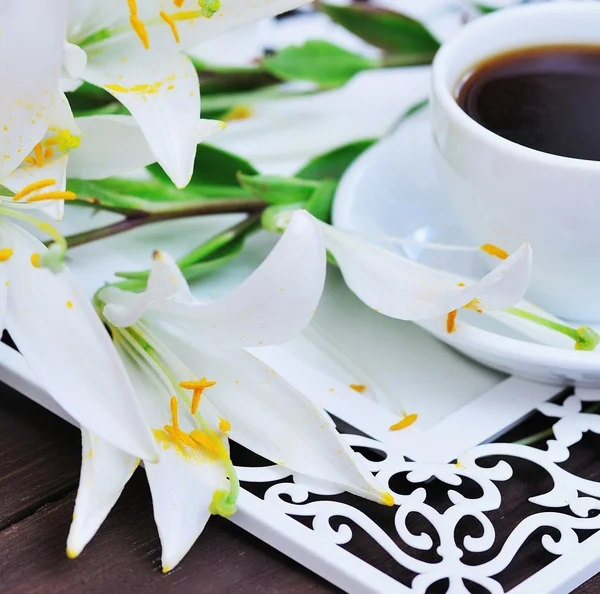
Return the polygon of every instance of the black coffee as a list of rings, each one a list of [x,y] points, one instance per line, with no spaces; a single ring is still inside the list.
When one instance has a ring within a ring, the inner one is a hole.
[[[457,102],[469,116],[489,130],[518,144],[552,154],[589,160],[600,160],[600,46],[557,45],[521,49],[498,55],[477,65],[460,84],[457,95]]]

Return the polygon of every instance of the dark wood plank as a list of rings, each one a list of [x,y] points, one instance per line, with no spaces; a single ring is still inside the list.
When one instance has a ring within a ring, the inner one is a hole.
[[[41,508],[33,515],[0,533],[0,562],[1,590],[5,593],[66,592],[84,592],[91,594],[109,592],[180,593],[221,593],[281,592],[317,594],[336,591],[333,587],[229,522],[220,518],[212,518],[202,536],[182,563],[168,575],[161,574],[159,541],[153,521],[149,492],[143,471],[138,470],[105,524],[80,558],[73,560],[66,559],[64,547],[74,503],[74,493]]]
[[[80,457],[80,434],[77,430],[9,388],[0,383],[0,529],[30,514],[42,504],[59,498],[74,488],[78,481]]]

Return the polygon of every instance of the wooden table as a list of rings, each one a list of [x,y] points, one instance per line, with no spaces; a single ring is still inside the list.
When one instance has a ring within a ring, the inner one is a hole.
[[[0,577],[0,593],[68,592],[75,593],[153,592],[187,594],[276,592],[307,593],[336,592],[335,588],[288,558],[222,518],[212,518],[201,537],[181,564],[167,576],[161,573],[160,546],[152,515],[150,496],[144,473],[138,470],[104,525],[79,558],[71,561],[65,556],[65,544],[77,489],[80,460],[80,438],[77,430],[3,385],[0,400]],[[530,543],[524,550],[507,581],[511,585],[518,583],[535,567],[549,561],[537,543]],[[584,466],[587,477],[600,479],[600,437],[596,436],[589,455],[576,457],[575,465]],[[600,577],[596,576],[576,591],[582,594],[600,592]],[[508,527],[520,513],[517,505],[502,517]]]

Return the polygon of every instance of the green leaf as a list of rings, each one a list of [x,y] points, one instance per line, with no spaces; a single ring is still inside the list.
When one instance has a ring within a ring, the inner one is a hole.
[[[355,4],[348,6],[336,6],[318,2],[317,7],[324,12],[335,22],[369,43],[383,50],[388,56],[385,62],[390,65],[407,65],[426,64],[430,63],[440,46],[439,42],[422,23],[405,15],[381,8],[365,4]]]
[[[291,46],[283,49],[272,56],[264,59],[262,63],[265,69],[272,74],[284,80],[302,80],[314,82],[323,87],[330,88],[343,85],[356,74],[364,70],[374,68],[378,66],[376,62],[361,55],[351,52],[325,41],[311,40],[300,46]]]
[[[315,157],[296,174],[297,178],[305,179],[320,180],[329,178],[339,180],[349,165],[367,149],[376,143],[377,139],[366,139],[347,144]]]
[[[197,148],[193,174],[188,189],[209,187],[215,188],[223,185],[228,188],[225,193],[229,196],[235,195],[230,192],[237,190],[237,195],[240,195],[240,190],[237,177],[238,173],[249,175],[254,175],[259,172],[246,160],[241,157],[207,144],[199,144]],[[158,180],[172,186],[172,183],[161,167],[155,163],[147,167],[150,173]],[[242,195],[248,195],[242,191]]]
[[[488,14],[494,12],[498,10],[498,7],[495,7],[487,5],[482,3],[477,2],[473,2],[473,7],[481,13],[484,14]]]
[[[310,198],[315,190],[320,184],[314,181],[295,178],[288,178],[272,175],[256,175],[252,176],[244,175],[238,175],[240,184],[251,194],[258,197],[271,204],[283,205],[295,203],[303,203]]]
[[[315,217],[327,223],[331,222],[331,211],[337,186],[337,181],[329,179],[321,182],[320,186],[315,190],[309,200],[305,203],[304,208]]]

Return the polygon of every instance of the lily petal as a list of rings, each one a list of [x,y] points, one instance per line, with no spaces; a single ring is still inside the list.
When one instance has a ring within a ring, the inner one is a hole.
[[[66,29],[67,0],[52,1],[36,0],[27,3],[20,0],[8,0],[0,3],[0,21],[4,24],[0,41],[0,60],[3,65],[3,84],[0,99],[0,177],[4,177],[17,167],[43,136],[48,126],[48,113],[57,98],[64,38]],[[22,67],[25,63],[27,67],[26,75]]]
[[[10,280],[6,319],[6,327],[25,358],[43,385],[62,407],[82,425],[135,456],[151,460],[157,457],[156,445],[134,393],[131,383],[106,331],[86,297],[77,286],[74,278],[66,267],[59,273],[53,273],[45,268],[36,268],[31,261],[31,255],[44,253],[47,249],[41,242],[18,226],[3,220],[1,224],[2,233],[12,238],[14,253],[6,263],[8,276]]]
[[[88,54],[88,65],[84,79],[105,89],[124,105],[136,119],[157,161],[179,189],[186,186],[191,178],[199,132],[200,100],[198,76],[193,64],[187,56],[177,53],[158,57],[142,54],[134,61],[121,61],[121,55],[114,55],[106,49],[91,49]]]
[[[139,459],[123,451],[82,427],[82,463],[79,487],[72,522],[67,540],[67,555],[71,558],[78,556],[97,531],[118,499],[123,489],[138,465]]]
[[[102,179],[120,174],[127,173],[155,162],[156,159],[141,129],[132,116],[110,115],[78,117],[76,121],[82,133],[81,145],[75,150],[71,152],[67,172],[68,178],[85,179]],[[208,137],[222,129],[221,121],[199,119],[196,123],[196,144],[201,143]]]
[[[480,280],[469,284],[468,279],[455,278],[448,273],[424,266],[400,255],[363,240],[358,237],[320,222],[327,248],[334,255],[347,285],[368,306],[389,317],[406,320],[419,320],[441,316],[475,301],[478,309],[503,309],[511,306],[521,300],[526,291],[530,276],[532,255],[529,244],[525,244]],[[457,281],[466,281],[468,286],[462,287],[457,286]]]
[[[199,377],[205,376],[216,383],[201,399],[200,410],[207,405],[216,409],[231,425],[229,437],[260,455],[291,470],[338,486],[365,498],[384,503],[389,496],[339,434],[327,414],[267,366],[249,353],[239,349],[223,351],[200,351],[192,345],[153,328],[162,342]]]
[[[58,221],[62,219],[64,211],[64,200],[46,200],[29,203],[29,199],[41,193],[64,190],[66,186],[66,170],[69,158],[69,153],[65,153],[55,158],[49,158],[40,164],[23,164],[0,181],[6,187],[15,193],[34,182],[44,180],[55,180],[51,184],[30,193],[22,200],[15,202],[10,199],[7,200],[12,208],[33,209],[43,212],[48,216]],[[58,99],[49,111],[48,120],[51,135],[55,132],[66,130],[75,136],[80,134],[67,99],[61,92]]]
[[[217,302],[205,304],[181,298],[168,298],[169,286],[172,297],[181,296],[185,284],[175,264],[165,255],[159,260],[155,260],[151,277],[158,274],[162,280],[154,284],[156,290],[148,290],[134,302],[130,297],[127,304],[115,302],[116,290],[100,295],[109,303],[103,312],[110,322],[118,326],[130,325],[143,315],[146,308],[155,313],[155,319],[168,320],[169,325],[188,335],[194,335],[200,344],[222,347],[251,347],[284,342],[299,334],[311,320],[323,290],[326,267],[325,253],[321,234],[313,218],[304,211],[297,211],[293,216],[288,228],[273,250],[254,274],[227,297]],[[166,265],[171,271],[164,271]]]

